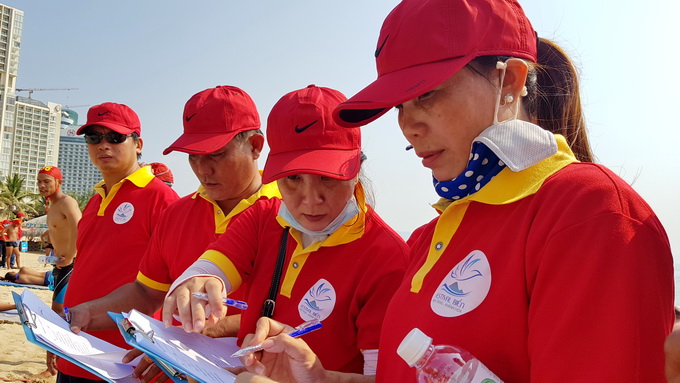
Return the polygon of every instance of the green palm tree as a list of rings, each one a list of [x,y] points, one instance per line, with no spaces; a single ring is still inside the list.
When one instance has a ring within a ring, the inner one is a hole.
[[[87,193],[79,193],[72,191],[67,192],[66,194],[72,197],[76,200],[81,211],[83,210],[90,199],[95,193],[94,189],[92,189]]]
[[[0,215],[9,218],[12,212],[20,211],[25,212],[30,218],[38,215],[40,208],[40,195],[33,193],[26,192],[23,187],[25,179],[17,174],[12,174],[3,181],[0,181]],[[42,210],[44,213],[44,201]]]

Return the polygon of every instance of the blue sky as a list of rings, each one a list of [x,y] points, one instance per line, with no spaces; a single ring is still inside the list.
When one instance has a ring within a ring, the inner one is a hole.
[[[0,0],[25,12],[18,88],[79,88],[72,91],[34,92],[33,98],[70,105],[92,105],[107,101],[126,103],[141,115],[144,142],[144,162],[162,161],[169,165],[176,176],[176,190],[183,196],[199,186],[188,165],[186,155],[178,152],[162,157],[161,152],[182,132],[181,115],[184,103],[194,93],[216,85],[236,85],[247,91],[257,103],[264,124],[270,108],[284,94],[312,83],[337,89],[350,96],[375,78],[373,53],[382,20],[399,1],[394,0],[294,1],[144,1]],[[680,134],[677,113],[680,108],[679,48],[675,37],[680,5],[670,0],[636,2],[577,0],[519,0],[539,34],[559,42],[574,59],[581,73],[583,101],[591,140],[597,159],[632,184],[654,209],[664,224],[676,253],[680,248],[680,178],[675,170]],[[391,113],[363,129],[368,175],[372,180],[378,213],[403,235],[435,216],[429,204],[437,200],[428,174],[412,151],[403,151],[407,143],[398,130],[395,114]],[[88,108],[76,108],[83,120]]]

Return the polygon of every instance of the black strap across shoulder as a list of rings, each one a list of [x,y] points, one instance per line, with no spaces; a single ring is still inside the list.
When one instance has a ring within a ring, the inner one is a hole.
[[[262,310],[262,316],[272,318],[274,311],[276,298],[278,294],[281,277],[285,260],[289,227],[286,227],[283,233],[281,241],[275,269],[272,279],[272,283],[269,290],[268,299],[265,300]]]

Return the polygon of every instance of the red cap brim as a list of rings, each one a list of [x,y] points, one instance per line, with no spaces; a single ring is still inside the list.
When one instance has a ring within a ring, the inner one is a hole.
[[[298,174],[310,174],[324,176],[341,180],[349,180],[355,177],[358,173],[360,169],[361,159],[361,149],[341,150],[335,149],[321,150],[308,150],[287,152],[269,155],[264,168],[262,177],[264,183],[269,183],[281,178],[291,175]]]
[[[178,151],[190,154],[197,154],[199,155],[212,153],[222,148],[229,143],[238,132],[231,132],[229,133],[220,135],[215,133],[197,134],[184,134],[177,139],[177,140],[162,152],[164,156],[173,151]]]
[[[84,125],[79,128],[76,133],[77,135],[84,134],[84,131],[89,128],[95,126],[102,126],[110,129],[118,133],[123,134],[130,134],[134,132],[140,133],[140,131],[136,129],[132,129],[126,126],[107,121],[101,121],[96,123],[88,124]]]
[[[337,106],[332,115],[338,124],[345,127],[356,127],[368,124],[383,115],[391,108],[422,95],[442,83],[469,63],[475,57],[468,56],[453,58],[411,67],[385,74],[380,77],[351,98]]]

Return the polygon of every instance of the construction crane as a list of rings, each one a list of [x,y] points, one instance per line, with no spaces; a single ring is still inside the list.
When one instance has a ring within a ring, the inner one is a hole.
[[[63,91],[74,90],[78,90],[78,88],[16,88],[18,89],[14,89],[18,92],[24,92],[24,91],[28,92],[28,99],[32,98],[32,93],[35,91]]]
[[[63,105],[62,108],[65,109],[72,109],[85,107],[89,107],[92,105]]]

